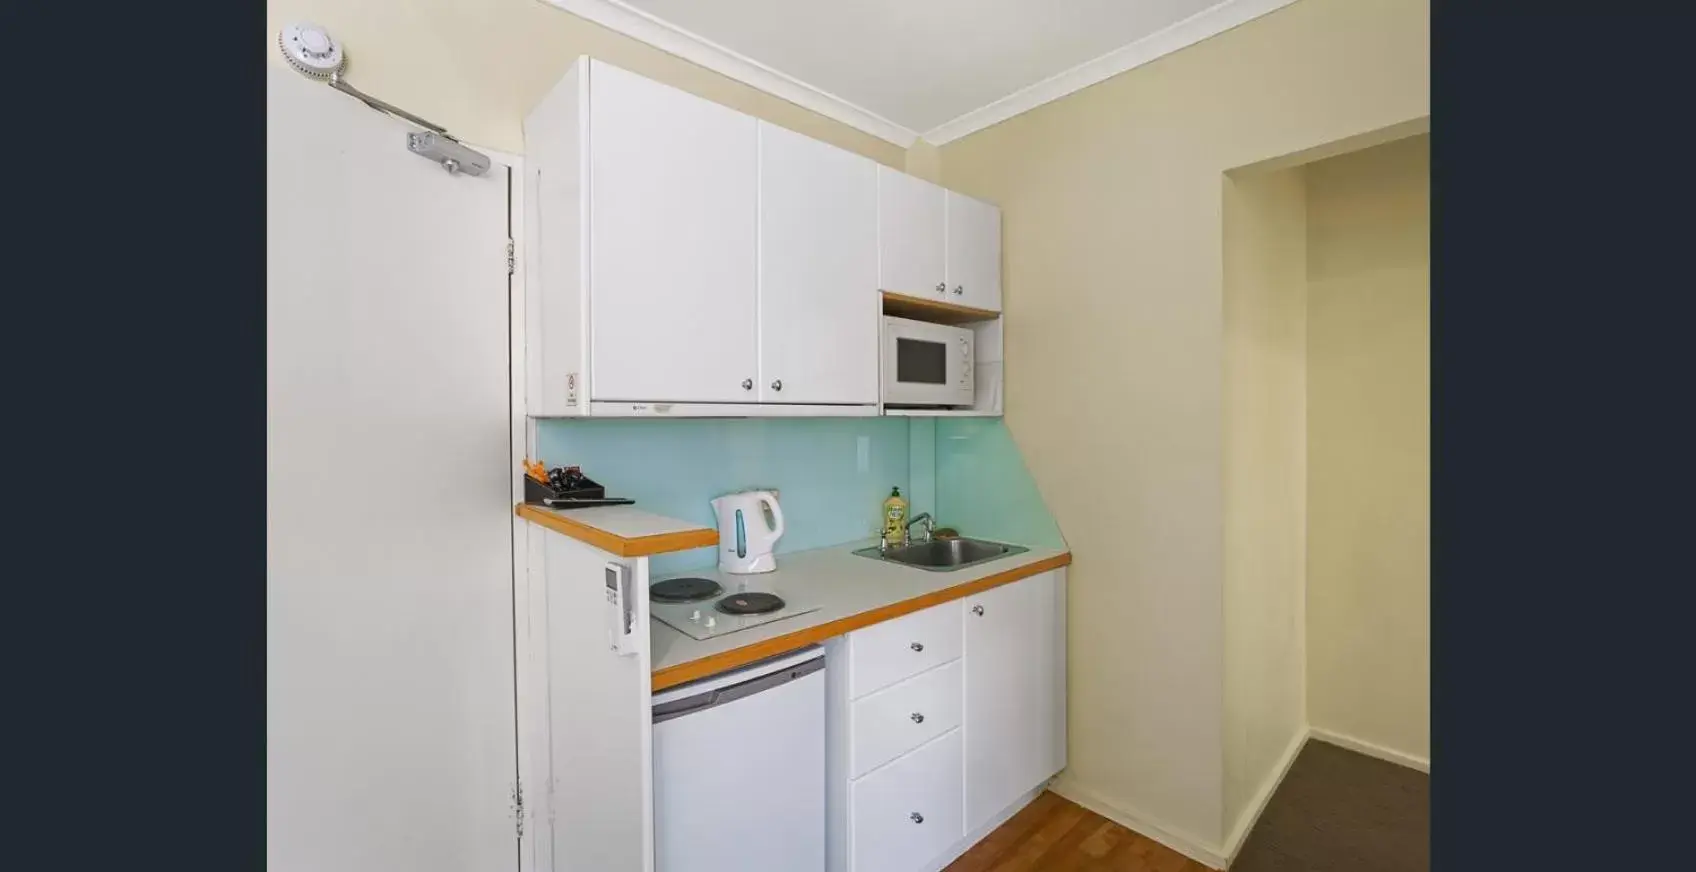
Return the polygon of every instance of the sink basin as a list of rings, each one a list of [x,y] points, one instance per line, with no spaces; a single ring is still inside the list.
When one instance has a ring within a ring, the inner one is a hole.
[[[950,571],[965,568],[1030,550],[1024,547],[968,538],[956,538],[916,543],[881,550],[877,547],[855,550],[853,554],[931,571]]]

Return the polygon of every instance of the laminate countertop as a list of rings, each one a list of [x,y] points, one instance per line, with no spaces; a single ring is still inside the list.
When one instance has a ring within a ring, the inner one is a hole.
[[[515,506],[515,514],[529,521],[615,555],[627,557],[646,556],[717,545],[717,532],[694,524],[650,513],[627,506],[588,507],[564,511],[523,503]]]
[[[852,551],[877,544],[874,539],[826,548],[777,555],[778,570],[756,576],[737,576],[712,569],[675,573],[654,578],[652,582],[683,576],[712,578],[733,592],[739,580],[754,577],[793,604],[818,604],[817,610],[704,640],[694,639],[654,618],[650,620],[653,688],[659,690],[742,666],[765,658],[1070,564],[1071,556],[1068,550],[1035,549],[954,571],[935,572],[855,555]]]

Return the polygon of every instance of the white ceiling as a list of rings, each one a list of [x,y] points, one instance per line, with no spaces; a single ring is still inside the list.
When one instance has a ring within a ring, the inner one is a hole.
[[[544,0],[906,147],[918,134],[935,144],[956,138],[1232,27],[1293,0],[746,0]]]

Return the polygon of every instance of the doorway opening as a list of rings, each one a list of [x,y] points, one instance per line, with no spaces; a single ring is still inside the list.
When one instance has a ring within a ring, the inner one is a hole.
[[[1259,855],[1275,850],[1312,868],[1329,868],[1321,854],[1329,846],[1271,832],[1280,825],[1317,827],[1332,847],[1343,847],[1339,828],[1373,826],[1407,831],[1409,839],[1366,840],[1380,845],[1417,843],[1421,851],[1381,868],[1423,868],[1427,819],[1422,799],[1408,800],[1407,791],[1423,791],[1429,764],[1429,135],[1420,129],[1225,173],[1224,185],[1225,459],[1225,798],[1229,840],[1251,872]],[[1375,784],[1387,791],[1380,819],[1359,814]],[[1299,811],[1280,807],[1282,784],[1303,785]],[[1311,737],[1348,751],[1305,747]],[[1339,816],[1316,822],[1335,798]]]

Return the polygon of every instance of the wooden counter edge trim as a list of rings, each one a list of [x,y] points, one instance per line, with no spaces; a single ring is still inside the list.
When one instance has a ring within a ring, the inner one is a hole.
[[[716,530],[700,528],[628,538],[525,504],[519,504],[514,511],[517,516],[615,555],[625,557],[647,556],[718,545],[718,535]]]
[[[986,577],[751,644],[654,671],[652,675],[652,690],[657,691],[715,674],[879,623],[1068,565],[1073,561],[1068,552]]]
[[[885,313],[903,317],[915,314],[928,314],[948,319],[942,323],[956,324],[995,320],[1001,317],[1000,312],[939,300],[930,300],[890,291],[880,291],[886,309]]]

